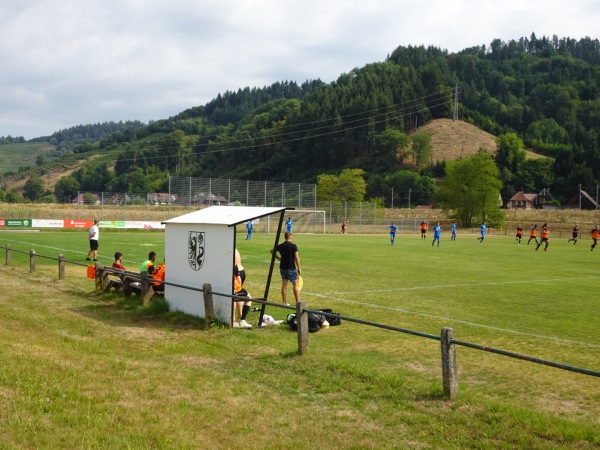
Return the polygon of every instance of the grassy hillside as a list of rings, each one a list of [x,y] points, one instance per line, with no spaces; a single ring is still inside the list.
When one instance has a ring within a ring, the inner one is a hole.
[[[4,144],[0,145],[0,176],[7,171],[17,171],[19,167],[26,166],[31,166],[35,165],[37,157],[42,154],[47,154],[55,150],[55,146],[44,142],[28,142],[22,143]]]

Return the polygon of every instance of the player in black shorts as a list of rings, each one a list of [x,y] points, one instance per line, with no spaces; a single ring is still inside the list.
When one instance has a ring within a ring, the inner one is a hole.
[[[572,245],[576,245],[579,235],[579,233],[578,224],[576,223],[573,228],[572,231],[572,238],[568,240],[568,244],[569,243],[572,241],[575,243]]]

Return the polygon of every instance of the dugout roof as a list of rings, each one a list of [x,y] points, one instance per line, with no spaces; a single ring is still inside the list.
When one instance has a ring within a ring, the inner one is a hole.
[[[164,224],[172,223],[185,224],[205,224],[234,226],[252,220],[294,208],[278,207],[255,207],[233,206],[212,206],[207,208],[202,209],[171,219],[161,222]]]

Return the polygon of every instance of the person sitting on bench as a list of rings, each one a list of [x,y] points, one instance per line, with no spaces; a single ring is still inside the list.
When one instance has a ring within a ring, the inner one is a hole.
[[[116,252],[114,256],[115,258],[115,260],[113,264],[112,265],[113,268],[115,268],[126,271],[125,270],[127,269],[122,265],[122,257],[123,257],[122,253],[118,252]]]
[[[156,281],[151,281],[152,287],[155,292],[164,292],[165,287],[164,283],[165,279],[165,270],[166,268],[164,263],[155,267],[151,275],[152,279]]]

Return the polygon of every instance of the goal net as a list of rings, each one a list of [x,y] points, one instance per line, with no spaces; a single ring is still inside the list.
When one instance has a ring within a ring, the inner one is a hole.
[[[292,233],[299,233],[325,234],[326,224],[326,212],[323,210],[291,210],[285,211],[284,223],[289,219],[292,219]],[[273,215],[260,220],[260,231],[270,233],[276,233],[279,219],[279,215]],[[286,225],[283,223],[282,233],[286,231]]]
[[[293,225],[292,233],[302,233],[325,234],[326,224],[326,212],[323,210],[291,210],[285,212],[285,218],[284,222],[289,218],[291,218]],[[285,222],[282,230],[286,232],[286,227]]]

